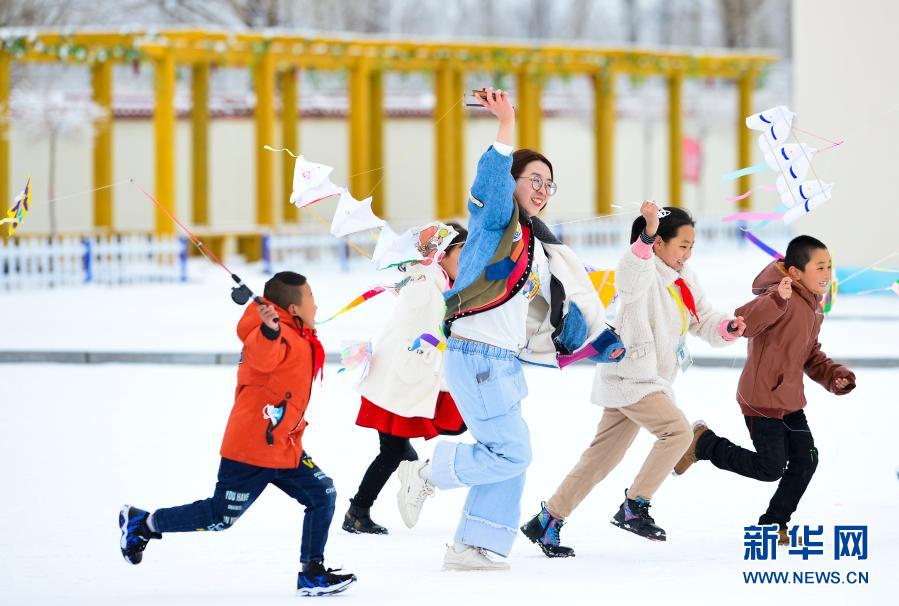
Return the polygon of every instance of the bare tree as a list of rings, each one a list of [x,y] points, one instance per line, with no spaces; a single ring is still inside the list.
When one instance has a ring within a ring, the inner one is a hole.
[[[3,0],[0,4],[0,27],[21,26],[53,26],[68,23],[72,15],[71,4],[52,0]]]
[[[594,4],[594,0],[574,0],[571,7],[569,14],[570,31],[573,31],[573,37],[577,39],[583,39],[587,33],[587,29],[590,24],[590,16]]]
[[[626,34],[626,42],[633,44],[639,43],[640,37],[639,33],[642,19],[641,11],[637,0],[622,0],[623,15],[624,21],[624,27]]]

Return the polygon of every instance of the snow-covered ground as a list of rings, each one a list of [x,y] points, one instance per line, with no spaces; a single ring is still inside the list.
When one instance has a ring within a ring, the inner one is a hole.
[[[694,604],[893,603],[899,584],[895,573],[899,555],[899,487],[895,472],[899,460],[894,433],[899,417],[894,396],[896,372],[885,370],[860,370],[856,392],[840,400],[811,385],[807,412],[822,461],[794,521],[827,529],[825,554],[805,562],[781,549],[775,562],[744,562],[743,528],[763,512],[774,486],[729,475],[700,462],[684,478],[670,478],[656,495],[652,514],[669,533],[668,543],[652,543],[613,527],[608,522],[652,442],[643,432],[619,467],[589,496],[563,529],[563,539],[578,550],[574,559],[549,560],[520,537],[511,554],[512,571],[500,573],[441,573],[444,544],[450,540],[465,496],[463,491],[440,492],[426,504],[418,528],[405,529],[395,506],[396,479],[392,479],[372,511],[376,520],[390,528],[390,536],[352,536],[340,530],[340,518],[377,446],[376,434],[353,425],[359,401],[350,384],[330,366],[310,408],[305,447],[337,483],[339,503],[327,551],[328,565],[343,565],[357,574],[360,582],[339,599],[364,604],[595,604],[599,603]],[[220,367],[146,366],[0,365],[3,396],[0,411],[0,458],[3,462],[3,506],[0,510],[0,593],[3,604],[292,604],[302,510],[276,489],[270,487],[233,529],[222,533],[173,534],[150,544],[140,567],[124,563],[118,551],[117,511],[124,501],[148,508],[181,504],[212,494],[220,439],[232,401],[235,369]],[[528,368],[530,394],[523,408],[531,429],[535,455],[523,498],[523,515],[532,515],[553,490],[592,436],[601,411],[587,402],[592,372],[588,367],[566,369],[564,387],[553,370]],[[679,400],[690,418],[703,418],[715,429],[748,446],[749,440],[733,397],[737,370],[693,369],[678,381]],[[745,585],[743,571],[866,571],[868,585]],[[865,524],[869,530],[869,559],[834,561],[830,533],[836,524]],[[415,441],[421,455],[428,456],[433,444]]]
[[[508,574],[440,573],[444,544],[451,539],[465,495],[463,491],[441,492],[427,504],[417,529],[404,528],[395,506],[396,483],[393,479],[374,508],[375,519],[391,528],[389,537],[350,536],[340,529],[340,518],[377,446],[376,434],[353,425],[359,402],[349,379],[330,364],[310,408],[305,447],[337,483],[339,506],[327,552],[328,565],[343,565],[359,575],[359,583],[340,598],[366,604],[451,604],[742,603],[893,603],[899,586],[895,572],[899,561],[899,488],[894,430],[899,424],[895,369],[857,369],[858,389],[839,399],[810,384],[807,412],[821,456],[820,466],[794,522],[825,527],[825,553],[806,562],[781,550],[775,562],[744,562],[743,529],[763,511],[774,488],[698,464],[683,478],[671,478],[656,495],[652,512],[669,534],[669,542],[655,545],[607,524],[653,440],[642,433],[621,465],[590,495],[563,530],[564,541],[578,550],[575,559],[549,560],[523,539],[516,542]],[[235,369],[199,366],[0,364],[0,458],[4,474],[0,520],[0,601],[4,604],[234,604],[289,603],[297,568],[301,507],[271,487],[236,526],[227,532],[171,535],[150,544],[143,564],[134,568],[120,558],[115,518],[122,502],[150,508],[180,504],[212,494],[221,435],[232,403]],[[192,263],[189,284],[67,288],[0,294],[0,306],[7,320],[0,338],[0,350],[126,351],[239,351],[233,327],[241,311],[227,296],[230,285],[224,272],[199,260]],[[530,392],[523,409],[531,428],[535,455],[523,498],[523,515],[531,516],[554,489],[592,436],[601,411],[587,403],[593,370],[586,366],[557,371],[530,367],[526,371]],[[824,350],[834,357],[898,357],[899,300],[891,296],[839,297],[820,334]],[[691,419],[704,418],[712,428],[747,446],[750,442],[734,399],[743,345],[716,351],[693,340],[693,355],[718,355],[734,360],[733,368],[694,368],[678,380],[679,402]],[[698,251],[692,261],[710,298],[720,309],[732,309],[749,298],[749,283],[768,258],[753,249]],[[345,275],[332,266],[296,267],[309,276],[323,319],[371,285],[396,278],[357,267]],[[386,294],[320,328],[327,350],[336,352],[342,339],[365,339],[377,331],[392,299]],[[868,585],[746,585],[743,571],[866,572]],[[869,530],[869,559],[833,560],[833,525],[866,524]],[[596,267],[612,267],[619,252],[599,249],[583,257]],[[236,270],[260,292],[265,278],[256,266]],[[417,442],[420,453],[427,457],[433,445]]]

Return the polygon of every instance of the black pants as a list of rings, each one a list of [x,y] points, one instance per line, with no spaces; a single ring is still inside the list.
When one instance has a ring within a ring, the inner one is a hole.
[[[364,475],[356,495],[350,500],[354,505],[364,508],[370,508],[387,482],[391,475],[395,472],[402,461],[413,461],[418,460],[418,455],[410,443],[410,439],[379,432],[380,451],[368,468]]]
[[[157,509],[153,515],[154,525],[159,532],[221,531],[230,528],[253,503],[269,484],[274,485],[306,507],[303,522],[300,556],[300,562],[322,562],[330,525],[335,510],[336,494],[333,482],[304,451],[300,463],[296,469],[276,469],[264,468],[222,458],[213,497],[177,507]]]
[[[697,443],[696,454],[698,460],[708,460],[717,467],[747,477],[768,482],[780,481],[765,514],[760,517],[759,523],[786,525],[797,508],[800,500],[807,488],[818,464],[818,454],[804,412],[800,411],[785,416],[783,420],[746,416],[745,421],[750,433],[756,452],[742,448],[710,431],[705,432]]]

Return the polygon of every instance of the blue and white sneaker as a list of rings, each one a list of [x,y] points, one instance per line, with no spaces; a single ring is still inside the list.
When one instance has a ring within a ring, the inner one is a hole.
[[[339,593],[345,590],[357,580],[355,574],[336,574],[342,569],[325,569],[322,563],[316,562],[312,562],[303,564],[303,570],[298,573],[297,586],[297,594],[301,596],[319,596]]]
[[[125,504],[120,510],[119,521],[121,532],[120,546],[123,557],[130,563],[137,565],[142,561],[143,551],[150,539],[161,539],[162,535],[157,532],[152,532],[147,524],[148,512]]]

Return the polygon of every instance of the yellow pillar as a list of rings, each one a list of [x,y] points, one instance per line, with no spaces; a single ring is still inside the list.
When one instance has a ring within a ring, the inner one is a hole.
[[[358,199],[365,197],[371,190],[371,184],[375,182],[370,180],[371,142],[371,88],[372,83],[370,66],[366,58],[362,56],[350,71],[349,86],[349,174],[348,179],[350,193]]]
[[[455,189],[453,200],[454,216],[462,217],[466,215],[467,185],[465,181],[465,113],[463,99],[465,92],[465,74],[457,70],[453,74],[453,90],[456,104],[447,119],[451,119],[453,132],[452,145],[453,155],[451,159],[454,173]]]
[[[745,126],[745,118],[753,113],[752,106],[752,95],[755,79],[755,72],[751,70],[743,75],[738,82],[738,106],[736,126],[737,132],[737,166],[742,167],[749,167],[752,162],[752,131]],[[752,175],[744,175],[737,180],[737,195],[749,190],[752,186]],[[748,196],[738,202],[740,211],[747,211],[751,209],[752,196]]]
[[[291,66],[281,73],[280,84],[282,108],[282,117],[281,121],[282,133],[282,139],[281,146],[286,148],[298,155],[300,154],[298,134],[298,98],[297,85],[298,73],[297,68]],[[282,195],[283,218],[285,222],[297,222],[299,218],[299,209],[289,202],[292,193],[294,165],[295,160],[288,154],[282,152]]]
[[[155,60],[155,97],[154,120],[155,166],[155,190],[156,198],[160,205],[173,213],[175,206],[175,187],[174,183],[175,165],[175,109],[174,104],[175,82],[175,63],[171,51],[166,51],[163,55]],[[176,226],[158,207],[155,214],[155,232],[160,235],[174,233]]]
[[[113,123],[112,90],[112,65],[109,61],[93,64],[91,69],[93,102],[105,112],[95,123],[93,154],[93,187],[98,188],[110,185],[113,181],[113,156],[112,133]],[[93,196],[93,223],[95,228],[113,228],[114,222],[113,187],[94,191]]]
[[[595,156],[595,165],[596,193],[595,212],[600,215],[612,214],[613,186],[615,109],[615,74],[611,69],[606,69],[594,76]]]
[[[369,188],[365,196],[373,195],[372,208],[374,213],[383,218],[386,211],[385,191],[386,169],[384,162],[383,146],[384,134],[383,83],[382,71],[373,71],[370,78],[370,104],[369,109],[370,121],[369,167],[372,171],[369,175]]]
[[[683,121],[682,96],[683,74],[676,72],[668,78],[668,126],[669,160],[669,197],[668,204],[675,207],[681,207],[683,203],[682,194],[682,155]]]
[[[441,219],[464,215],[466,196],[464,161],[464,110],[461,100],[463,96],[464,77],[462,73],[450,67],[446,66],[436,71],[435,92],[436,102],[434,111],[435,147],[435,184],[436,216]]]
[[[8,135],[9,113],[10,71],[10,55],[0,50],[0,200],[5,203],[10,201],[9,176],[9,142]],[[7,207],[12,206],[8,203]]]
[[[209,124],[208,97],[209,64],[201,63],[193,66],[192,71],[192,222],[196,225],[208,225],[210,218],[208,203],[208,128]]]
[[[533,149],[539,151],[541,147],[541,124],[542,112],[541,108],[542,86],[538,75],[531,69],[524,68],[518,73],[517,82],[518,95],[516,120],[518,128],[518,138],[517,147]]]
[[[274,211],[273,181],[274,177],[274,154],[263,149],[263,145],[272,145],[274,141],[274,123],[275,119],[274,96],[274,62],[269,52],[265,51],[259,57],[254,69],[254,82],[256,98],[255,116],[256,142],[255,148],[256,162],[256,221],[259,226],[273,226],[276,222]]]

